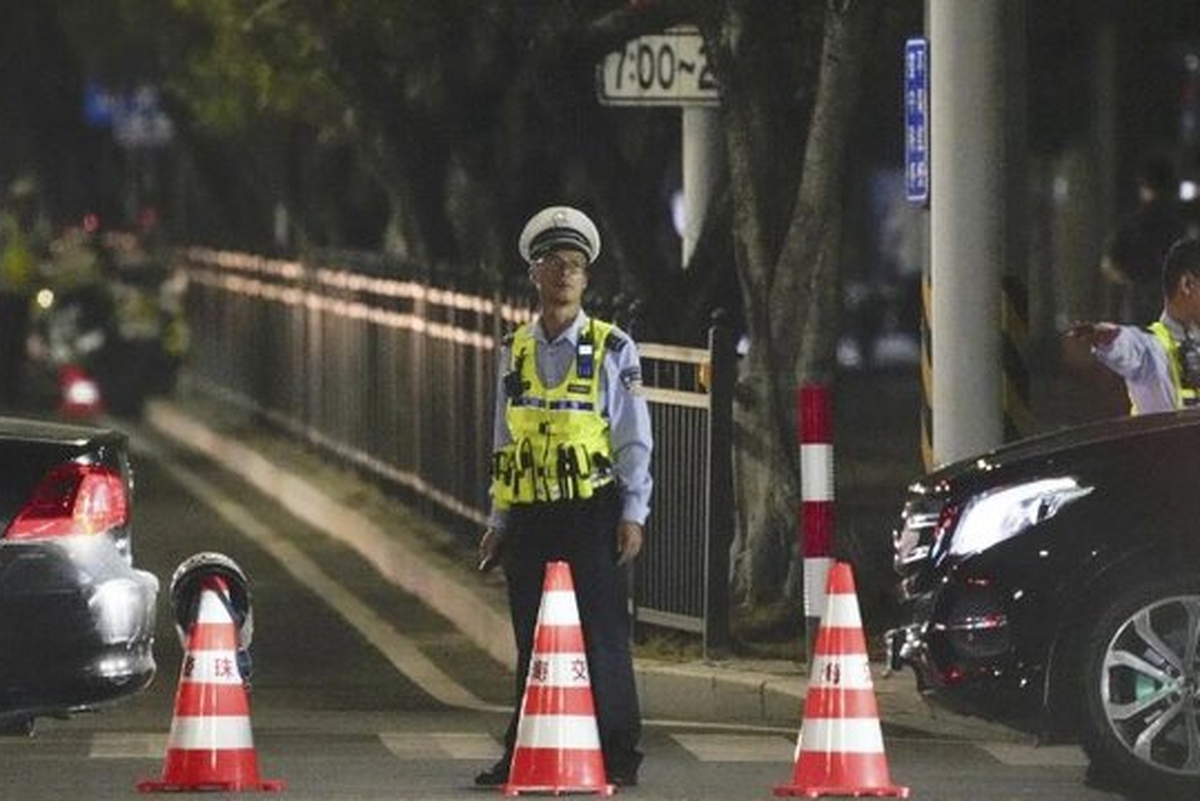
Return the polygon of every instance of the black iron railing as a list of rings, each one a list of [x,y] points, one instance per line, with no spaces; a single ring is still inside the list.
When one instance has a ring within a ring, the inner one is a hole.
[[[196,387],[258,413],[277,426],[405,491],[408,501],[471,537],[486,520],[497,345],[503,333],[531,316],[527,303],[498,295],[486,296],[429,286],[423,278],[387,277],[382,271],[271,259],[249,254],[190,248],[181,254],[180,265],[187,278],[186,309],[194,340],[188,366]],[[713,326],[708,349],[639,342],[656,443],[653,467],[656,487],[645,553],[636,565],[635,598],[637,621],[702,634],[706,650],[724,649],[728,636],[729,551],[734,522],[731,476],[731,403],[736,359],[728,330]]]

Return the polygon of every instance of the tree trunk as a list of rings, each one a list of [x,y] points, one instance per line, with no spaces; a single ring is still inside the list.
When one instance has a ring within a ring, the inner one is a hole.
[[[764,105],[770,98],[753,90],[769,77],[752,69],[739,72],[726,63],[733,80],[725,101],[737,229],[741,234],[737,250],[738,269],[746,301],[751,350],[736,400],[740,496],[743,500],[745,554],[739,558],[735,585],[746,602],[754,605],[800,594],[799,550],[795,537],[800,481],[794,408],[797,388],[808,382],[831,384],[834,375],[837,331],[840,243],[842,232],[842,181],[849,127],[861,83],[867,42],[881,7],[880,0],[829,0],[825,10],[818,85],[809,122],[798,183],[793,197],[784,199],[792,213],[784,219],[769,206],[778,201],[764,176],[787,168],[778,166],[781,155],[791,151],[766,128],[770,119],[780,118]],[[734,38],[729,28],[759,11],[753,5],[732,3],[723,40]],[[782,237],[773,233],[773,219],[786,226]],[[729,49],[725,53],[735,61],[739,54]],[[758,60],[759,70],[771,65]]]

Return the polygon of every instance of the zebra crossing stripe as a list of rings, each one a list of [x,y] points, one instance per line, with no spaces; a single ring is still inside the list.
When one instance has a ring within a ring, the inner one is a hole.
[[[699,761],[704,762],[786,763],[792,758],[793,744],[791,740],[781,735],[726,734],[722,733],[677,733],[669,736],[678,744]]]
[[[95,759],[160,759],[166,748],[167,738],[166,733],[132,732],[96,732],[91,735],[87,757]]]
[[[405,761],[416,761],[434,759],[444,759],[478,761],[494,761],[502,750],[502,746],[496,738],[485,734],[461,732],[415,732],[411,733],[386,732],[377,734],[381,742],[396,758]]]
[[[1017,743],[981,743],[978,747],[1003,764],[1012,767],[1084,767],[1089,763],[1086,756],[1079,746],[1036,746]]]

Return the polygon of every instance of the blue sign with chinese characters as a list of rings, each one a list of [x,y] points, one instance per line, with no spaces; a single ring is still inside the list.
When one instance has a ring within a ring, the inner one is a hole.
[[[928,40],[922,37],[907,40],[905,46],[904,88],[905,98],[905,176],[906,194],[908,201],[928,203],[930,192],[929,132],[929,81]]]
[[[129,90],[113,91],[97,83],[89,82],[84,86],[83,107],[84,120],[89,126],[97,128],[111,128],[115,139],[122,147],[139,148],[154,148],[163,146],[170,142],[175,134],[173,122],[161,104],[159,91],[155,86],[147,84],[137,86]]]

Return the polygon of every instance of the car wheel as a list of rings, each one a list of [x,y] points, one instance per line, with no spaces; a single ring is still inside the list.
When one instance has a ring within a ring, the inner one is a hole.
[[[1200,576],[1151,579],[1117,591],[1089,634],[1082,662],[1085,698],[1081,740],[1095,769],[1142,788],[1154,787],[1165,793],[1200,793]]]

